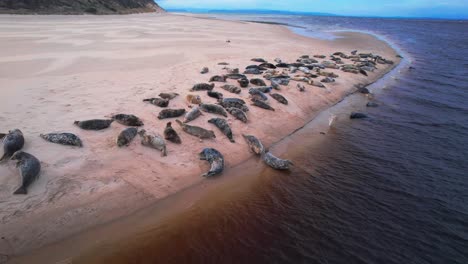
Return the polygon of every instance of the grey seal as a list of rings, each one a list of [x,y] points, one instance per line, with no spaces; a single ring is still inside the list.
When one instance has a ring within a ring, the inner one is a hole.
[[[213,104],[200,104],[200,109],[205,112],[210,113],[221,115],[225,117],[227,117],[227,113],[226,112],[221,106]]]
[[[266,152],[268,153],[262,155],[262,158],[263,160],[266,164],[274,169],[279,170],[289,170],[289,166],[294,164],[292,162],[288,160],[284,160],[279,158],[275,156],[270,152]]]
[[[203,67],[201,71],[200,72],[201,74],[205,74],[209,72],[209,68],[207,67]]]
[[[197,83],[199,84],[195,84],[190,91],[209,91],[213,90],[213,89],[215,85],[214,83],[209,84],[205,83]]]
[[[224,168],[224,158],[222,154],[218,151],[216,149],[210,148],[205,148],[199,154],[200,161],[201,160],[205,160],[209,162],[211,167],[209,171],[208,172],[203,174],[202,177],[210,177],[214,176],[223,172]]]
[[[288,100],[284,97],[281,95],[277,93],[274,93],[269,95],[277,101],[285,105],[288,105]]]
[[[290,65],[286,63],[279,63],[275,65],[277,68],[289,68]]]
[[[191,126],[183,123],[179,120],[177,118],[176,122],[182,127],[183,131],[191,135],[199,138],[200,139],[207,139],[216,138],[216,137],[213,131],[209,130],[196,126]]]
[[[166,144],[164,140],[161,136],[152,134],[148,134],[143,128],[142,130],[137,133],[142,137],[141,144],[148,147],[161,151],[161,156],[167,156],[167,151]]]
[[[259,139],[252,135],[247,135],[243,134],[243,136],[246,141],[248,145],[250,150],[254,153],[258,155],[262,155],[264,153],[265,149],[263,145]]]
[[[213,118],[207,121],[212,124],[213,124],[218,128],[220,129],[223,134],[225,134],[232,143],[235,143],[235,141],[233,137],[232,131],[227,121],[227,120],[220,118]]]
[[[172,128],[172,123],[170,122],[168,122],[164,131],[164,138],[169,141],[177,144],[181,144],[182,142],[179,136],[176,131]]]
[[[257,89],[253,88],[250,88],[249,90],[249,94],[252,95],[252,98],[255,98],[259,100],[266,101],[268,100],[267,96],[261,91]]]
[[[200,116],[202,115],[202,114],[199,107],[197,106],[191,109],[185,116],[184,123],[187,123],[194,120]]]
[[[111,125],[114,120],[112,119],[109,120],[105,119],[94,119],[90,120],[80,121],[76,121],[73,123],[82,129],[87,130],[102,130],[107,128]]]
[[[264,86],[260,87],[252,88],[260,91],[263,93],[270,93],[268,92],[272,91],[273,87],[269,86]]]
[[[160,93],[158,96],[164,99],[171,100],[180,95],[177,93],[171,92],[173,93]]]
[[[275,111],[275,109],[263,101],[259,100],[255,98],[253,98],[252,101],[254,106],[255,106],[268,110]]]
[[[123,125],[130,126],[143,126],[144,124],[141,120],[141,119],[134,115],[130,114],[117,114],[112,116],[112,119]]]
[[[185,109],[165,109],[161,111],[158,116],[158,119],[162,119],[171,118],[179,117],[185,114]]]
[[[251,79],[250,82],[252,84],[258,86],[266,86],[266,84],[262,79],[254,78],[255,79]]]
[[[247,117],[246,113],[242,110],[238,108],[232,107],[228,108],[227,107],[227,111],[237,119],[243,122],[243,123],[247,123],[248,120]]]
[[[0,161],[2,161],[11,156],[17,151],[21,150],[23,147],[25,142],[23,134],[20,129],[16,129],[9,131],[9,133],[5,135],[4,133],[3,142],[3,147],[4,153],[2,157],[1,156]]]
[[[234,85],[227,84],[222,86],[221,87],[221,88],[227,91],[232,93],[239,94],[241,91],[242,90],[238,87]]]
[[[226,82],[227,77],[226,76],[216,75],[214,76],[212,76],[209,81],[210,82]]]
[[[326,77],[322,79],[321,82],[326,83],[330,83],[335,82],[335,79],[330,77]]]
[[[244,111],[244,112],[248,112],[249,110],[249,109],[246,105],[245,101],[241,99],[237,98],[226,98],[218,100],[219,105],[220,105],[226,109],[229,108],[233,107],[238,108]]]
[[[222,99],[223,98],[223,94],[218,92],[211,91],[207,91],[207,95],[210,97],[218,99]]]
[[[124,146],[128,146],[131,142],[136,136],[138,132],[138,129],[134,127],[124,129],[122,132],[120,132],[117,138],[117,146],[120,147]]]
[[[259,67],[270,69],[275,69],[277,68],[274,64],[265,62],[265,63],[260,64]]]
[[[76,135],[71,133],[50,133],[46,134],[40,134],[40,137],[52,143],[54,143],[64,145],[74,146],[81,147],[83,146],[81,139]]]
[[[250,60],[252,61],[262,63],[268,62],[262,58],[254,58]]]
[[[350,119],[358,119],[367,118],[367,115],[363,113],[356,112],[352,112],[350,115]]]
[[[246,78],[241,78],[243,79],[239,79],[238,82],[241,87],[244,88],[248,87],[249,83],[249,80]]]
[[[247,74],[259,75],[263,73],[263,71],[261,69],[257,68],[248,68],[242,73]]]
[[[226,75],[225,74],[226,78],[230,79],[234,79],[235,80],[247,78],[246,75],[237,73],[231,73]]]
[[[161,107],[167,107],[169,104],[169,99],[159,98],[146,98],[148,99],[143,99],[143,102],[149,102],[154,105]]]
[[[378,107],[379,105],[377,103],[373,102],[368,102],[366,105],[366,107]]]
[[[18,160],[16,165],[19,169],[20,175],[22,179],[22,185],[12,194],[27,194],[27,190],[28,186],[34,182],[38,178],[41,168],[40,162],[37,158],[30,154],[22,151],[16,151],[11,158],[13,160]]]

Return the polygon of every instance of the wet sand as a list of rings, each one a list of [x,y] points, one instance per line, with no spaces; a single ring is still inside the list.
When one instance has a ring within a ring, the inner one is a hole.
[[[141,15],[96,17],[92,16],[0,16],[0,80],[1,84],[0,113],[1,131],[19,127],[26,136],[25,151],[32,153],[42,161],[43,170],[39,180],[30,187],[28,196],[13,196],[12,193],[19,183],[19,178],[12,162],[0,165],[0,207],[1,230],[0,253],[11,256],[22,255],[90,228],[133,213],[185,188],[204,181],[200,175],[209,168],[206,162],[199,161],[197,153],[205,147],[214,147],[224,153],[226,160],[226,175],[235,174],[233,167],[251,157],[241,133],[254,134],[268,146],[288,135],[312,119],[322,110],[336,103],[355,90],[354,84],[374,82],[392,67],[382,67],[368,77],[334,70],[340,77],[325,90],[308,85],[305,93],[298,92],[294,80],[280,92],[290,101],[287,107],[270,99],[275,113],[251,106],[248,115],[250,122],[246,125],[229,116],[236,143],[231,143],[214,127],[206,122],[212,116],[207,114],[191,123],[215,131],[217,139],[200,141],[184,133],[175,125],[183,142],[182,146],[168,143],[168,157],[160,157],[160,152],[141,146],[136,139],[128,148],[120,149],[115,146],[115,138],[124,127],[118,124],[99,132],[82,131],[73,125],[73,121],[108,117],[114,113],[131,113],[143,118],[145,129],[162,134],[167,120],[156,119],[161,108],[141,102],[144,98],[157,96],[161,92],[176,92],[182,95],[171,101],[170,108],[188,108],[184,98],[194,83],[207,82],[211,75],[226,73],[218,62],[228,62],[230,67],[244,69],[253,57],[262,57],[270,61],[278,57],[286,61],[294,61],[303,54],[330,54],[336,51],[350,52],[355,49],[365,52],[371,52],[396,61],[395,51],[385,43],[369,35],[357,33],[341,33],[342,38],[332,41],[311,39],[294,34],[284,27],[264,24],[226,21],[165,14],[159,15],[147,14]],[[79,149],[50,144],[38,137],[39,133],[58,132],[74,132],[84,140],[84,148]],[[249,98],[245,88],[240,95],[229,94],[217,85],[215,89],[229,97]],[[210,74],[202,76],[199,72],[204,65],[210,68]],[[206,102],[214,103],[215,99],[207,97],[205,93],[198,92]]]

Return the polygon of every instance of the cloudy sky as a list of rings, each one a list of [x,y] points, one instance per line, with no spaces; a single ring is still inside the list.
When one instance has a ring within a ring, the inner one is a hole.
[[[165,8],[183,8],[188,9],[192,8],[213,9],[266,9],[296,11],[303,11],[331,13],[341,15],[359,15],[382,16],[418,16],[441,17],[463,17],[468,18],[468,0],[444,0],[440,1],[434,0],[355,0],[351,1],[347,0],[157,0],[158,4]]]

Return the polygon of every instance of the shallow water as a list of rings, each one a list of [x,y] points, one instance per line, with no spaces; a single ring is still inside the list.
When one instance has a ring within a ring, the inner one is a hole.
[[[364,108],[366,98],[355,98],[353,103],[329,110],[340,118],[323,136],[319,145],[314,139],[320,134],[307,126],[282,142],[282,156],[294,160],[295,166],[290,173],[283,173],[264,168],[241,168],[249,182],[240,188],[233,182],[208,195],[185,212],[176,215],[126,243],[112,259],[114,263],[385,263],[468,263],[468,117],[468,22],[353,18],[303,17],[263,17],[259,19],[304,26],[303,34],[320,35],[342,30],[355,30],[371,32],[391,41],[402,50],[413,69],[408,71],[408,65],[404,65],[387,80],[378,82],[370,87],[376,94],[377,108]],[[363,120],[351,121],[345,116],[352,110],[364,111],[370,118]]]

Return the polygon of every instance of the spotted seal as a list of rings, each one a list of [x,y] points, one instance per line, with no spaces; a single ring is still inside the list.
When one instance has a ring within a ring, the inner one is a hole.
[[[258,68],[247,68],[249,69],[244,69],[246,70],[242,73],[247,74],[259,75],[263,73],[263,71]]]
[[[270,96],[280,103],[285,104],[283,105],[288,105],[288,100],[280,94],[276,93],[272,93],[274,94],[270,94]]]
[[[268,100],[267,96],[261,91],[257,89],[253,88],[250,88],[249,90],[249,94],[253,97],[251,98],[255,98],[259,100],[266,101]]]
[[[275,65],[277,68],[289,68],[290,65],[286,63],[279,63]]]
[[[108,120],[104,119],[94,119],[90,120],[80,121],[76,121],[73,123],[82,129],[87,130],[102,130],[107,128],[111,125],[114,120],[112,119]]]
[[[205,74],[209,72],[209,68],[207,67],[203,67],[201,71],[200,72],[201,74]]]
[[[210,168],[208,172],[203,174],[202,177],[211,177],[221,173],[224,169],[224,158],[222,154],[218,151],[216,149],[210,148],[205,148],[199,154],[200,161],[201,160],[205,160],[209,162],[211,167]]]
[[[352,112],[350,115],[350,119],[358,119],[367,118],[368,116],[366,114],[357,112]]]
[[[216,75],[214,76],[212,76],[209,81],[210,82],[226,82],[227,77],[226,76]]]
[[[322,79],[321,82],[326,83],[331,83],[335,82],[335,79],[330,77],[326,77]]]
[[[117,146],[119,147],[128,146],[136,136],[138,132],[138,129],[134,127],[129,127],[131,128],[127,128],[120,132],[117,138]]]
[[[241,78],[243,79],[239,79],[238,82],[241,87],[244,88],[248,87],[249,83],[249,80],[246,78]]]
[[[178,134],[172,127],[172,123],[170,122],[168,122],[164,131],[164,138],[169,141],[177,144],[181,144],[182,142]]]
[[[211,91],[207,91],[207,95],[210,97],[218,99],[222,99],[223,98],[223,94],[218,92]]]
[[[226,110],[237,119],[243,122],[243,123],[247,123],[248,120],[247,117],[246,113],[242,110],[238,108],[232,107],[228,108]]]
[[[225,75],[227,77],[225,78],[237,80],[239,79],[243,79],[247,78],[246,75],[237,73],[232,73]]]
[[[177,118],[176,122],[181,126],[183,131],[191,135],[199,138],[200,139],[207,139],[216,138],[216,137],[213,131],[209,130],[196,126],[191,126],[183,123],[179,120]]]
[[[252,99],[253,104],[252,105],[268,110],[275,111],[275,109],[263,101],[259,100],[255,98]]]
[[[366,105],[366,107],[377,107],[380,105],[374,102],[368,102]]]
[[[290,165],[294,165],[293,164],[292,162],[288,160],[284,160],[279,158],[275,156],[270,152],[268,152],[264,154],[263,153],[262,158],[263,160],[266,164],[274,169],[279,170],[289,170]]]
[[[262,58],[254,58],[250,60],[252,61],[262,63],[268,62]]]
[[[198,105],[202,103],[202,100],[200,96],[199,95],[195,95],[189,94],[187,95],[186,96],[186,101],[190,104],[194,104]]]
[[[225,108],[225,109],[233,107],[238,108],[244,111],[244,112],[248,112],[249,110],[249,109],[246,105],[245,101],[241,99],[237,98],[226,98],[218,100],[218,104]]]
[[[158,116],[158,119],[162,119],[171,118],[179,117],[185,114],[185,109],[165,109],[161,111]]]
[[[259,139],[252,135],[247,135],[243,134],[243,136],[246,141],[248,145],[250,150],[257,155],[261,155],[264,153],[265,149],[263,145]]]
[[[134,115],[130,114],[117,114],[112,116],[112,119],[123,125],[128,126],[143,126],[144,124],[141,120],[141,119]]]
[[[83,146],[81,139],[76,135],[71,133],[50,133],[46,134],[40,134],[40,137],[52,143],[54,143],[64,145],[74,146],[81,147]]]
[[[27,189],[32,182],[34,182],[38,177],[41,169],[41,165],[39,160],[34,156],[28,153],[21,151],[16,151],[11,158],[13,160],[17,160],[16,168],[18,166],[22,181],[21,186],[12,194],[27,194]]]
[[[220,129],[223,134],[225,134],[232,143],[235,143],[235,141],[233,137],[232,131],[227,121],[227,120],[220,118],[213,118],[207,121],[212,124],[213,124],[218,128]]]
[[[241,93],[241,89],[238,87],[234,85],[227,84],[222,86],[221,87],[221,88],[229,92],[237,94]]]
[[[144,147],[145,146],[161,151],[161,156],[167,156],[167,150],[165,141],[161,136],[147,133],[146,130],[143,129],[137,133],[142,137],[141,143]]]
[[[24,137],[22,131],[18,129],[10,130],[8,134],[4,134],[3,141],[3,147],[4,153],[2,157],[1,156],[0,161],[2,161],[11,156],[17,151],[21,150],[23,147],[25,142]]]
[[[177,93],[171,92],[173,93],[160,93],[158,96],[164,99],[171,100],[177,97],[178,96],[180,95]]]
[[[215,86],[215,84],[213,83],[209,84],[205,83],[197,83],[199,84],[195,84],[190,91],[212,91]]]
[[[197,106],[193,108],[188,112],[187,112],[185,116],[184,123],[187,123],[194,120],[203,114],[201,112],[199,107]]]
[[[200,110],[204,111],[204,112],[216,114],[221,115],[225,117],[227,117],[227,113],[226,112],[221,106],[213,104],[201,104],[200,106]]]
[[[254,78],[255,79],[251,79],[250,82],[252,84],[258,86],[266,86],[266,84],[262,79]]]
[[[263,93],[267,93],[272,92],[270,91],[274,88],[270,86],[263,86],[261,87],[252,88],[262,92]]]
[[[148,99],[143,99],[143,102],[148,102],[152,104],[163,108],[168,106],[169,104],[169,99],[159,98],[146,98]]]

